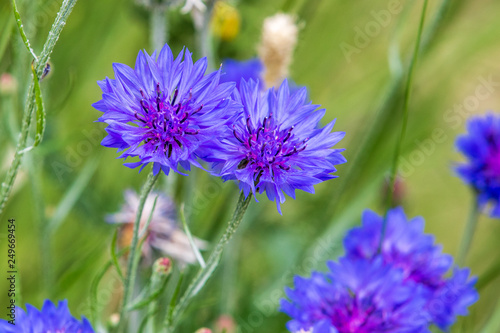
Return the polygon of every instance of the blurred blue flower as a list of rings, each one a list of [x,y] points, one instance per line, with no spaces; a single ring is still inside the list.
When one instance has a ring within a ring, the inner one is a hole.
[[[328,262],[330,271],[326,273],[313,272],[311,278],[295,277],[294,281],[295,289],[285,289],[290,300],[281,300],[281,311],[293,318],[287,324],[287,328],[292,332],[335,333],[370,333],[381,332],[416,333],[431,332],[427,329],[428,321],[428,313],[421,311],[426,301],[419,285],[405,282],[402,270],[384,264],[380,258],[372,260],[340,258],[339,263]]]
[[[153,163],[153,170],[156,175],[162,169],[167,175],[171,169],[179,173],[178,167],[179,163],[185,170],[189,170],[191,164],[201,168],[198,158],[203,151],[205,145],[215,138],[223,135],[231,118],[239,108],[229,97],[234,88],[235,83],[219,83],[220,70],[204,76],[207,65],[206,57],[193,64],[190,52],[182,50],[175,60],[169,47],[165,45],[157,57],[155,52],[151,57],[145,52],[140,51],[134,69],[119,63],[113,64],[115,79],[106,79],[98,83],[103,92],[102,99],[92,105],[98,110],[104,113],[98,120],[108,124],[106,130],[108,134],[102,142],[103,146],[116,148],[120,151],[127,149],[120,158],[138,157],[140,161],[124,164],[133,168],[142,165],[141,170],[149,163]]]
[[[67,305],[67,301],[60,301],[57,307],[49,300],[45,300],[41,311],[29,304],[26,304],[26,311],[19,307],[16,307],[15,325],[10,324],[6,320],[0,319],[0,332],[5,333],[16,333],[27,332],[31,333],[64,332],[93,333],[94,331],[87,319],[83,318],[79,321],[71,315]]]
[[[238,90],[241,79],[248,81],[251,79],[260,82],[260,88],[264,90],[263,81],[261,76],[263,69],[263,65],[261,61],[257,58],[253,58],[245,61],[239,61],[232,59],[227,59],[223,61],[222,66],[222,71],[223,73],[220,78],[220,82],[236,82]]]
[[[453,261],[452,256],[441,253],[442,247],[434,244],[434,236],[424,234],[424,218],[418,217],[408,220],[402,208],[395,208],[388,212],[386,231],[380,255],[384,262],[402,270],[404,279],[422,286],[427,299],[426,309],[430,313],[433,323],[443,330],[448,329],[456,320],[456,315],[467,315],[467,308],[478,300],[478,292],[473,288],[477,278],[468,279],[470,270],[454,268],[452,276],[447,279],[446,275],[452,267]],[[346,235],[344,242],[346,257],[352,260],[365,259],[372,260],[378,260],[378,249],[384,217],[378,215],[372,211],[366,210],[363,214],[361,227],[354,228]]]
[[[492,217],[500,218],[500,115],[490,113],[483,116],[479,116],[470,118],[467,124],[468,133],[458,137],[456,141],[456,145],[459,151],[465,155],[468,161],[457,166],[455,170],[461,178],[477,192],[479,206],[484,207],[489,201],[494,205],[490,213]]]
[[[336,171],[335,165],[346,162],[341,153],[344,149],[330,149],[344,137],[345,132],[331,132],[335,122],[331,122],[323,128],[318,128],[318,124],[325,113],[325,109],[317,110],[318,106],[305,102],[307,89],[303,88],[291,94],[286,79],[277,91],[273,88],[264,92],[260,91],[258,82],[251,80],[247,82],[242,80],[239,92],[235,90],[234,99],[244,106],[239,118],[234,123],[232,131],[226,132],[219,145],[215,146],[211,155],[214,161],[215,174],[222,176],[223,180],[236,180],[245,194],[266,192],[269,200],[275,201],[280,212],[280,204],[285,201],[284,193],[295,198],[295,190],[298,189],[313,193],[315,184],[337,177],[330,174]]]

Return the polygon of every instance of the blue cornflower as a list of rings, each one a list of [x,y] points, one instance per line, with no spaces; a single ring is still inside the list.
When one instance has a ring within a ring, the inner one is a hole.
[[[251,80],[247,82],[242,79],[239,91],[235,91],[234,99],[243,106],[240,116],[233,125],[232,131],[227,131],[220,144],[213,148],[212,158],[215,160],[214,169],[225,180],[238,180],[240,189],[246,194],[265,191],[271,201],[275,200],[280,213],[280,204],[285,201],[284,193],[295,198],[295,190],[298,189],[313,193],[313,185],[337,177],[330,174],[336,171],[335,165],[346,162],[341,153],[344,149],[330,149],[344,137],[344,132],[331,132],[335,122],[331,122],[323,128],[318,128],[318,123],[325,113],[325,109],[317,110],[318,105],[306,104],[306,89],[303,88],[291,94],[286,79],[277,91],[273,88],[261,93],[259,89],[259,82]]]
[[[380,333],[384,332],[405,333],[419,333],[430,332],[427,328],[428,322],[427,313],[421,311],[426,302],[421,289],[418,285],[404,282],[403,271],[385,263],[380,258],[373,260],[340,258],[339,263],[328,262],[329,273],[313,272],[310,278],[296,276],[294,280],[295,289],[285,289],[290,300],[281,300],[281,310],[293,319],[287,323],[287,328],[292,332],[335,333]]]
[[[223,61],[222,66],[222,73],[220,80],[222,82],[236,82],[238,89],[241,79],[248,81],[251,79],[255,81],[261,81],[260,86],[262,89],[264,88],[261,77],[263,70],[263,65],[261,61],[257,58],[253,58],[245,61],[239,61],[232,59],[227,59]]]
[[[73,333],[93,333],[94,331],[87,319],[84,318],[80,321],[73,317],[70,312],[67,305],[67,301],[60,301],[57,307],[49,300],[45,300],[41,311],[29,304],[26,304],[26,311],[19,307],[16,307],[15,325],[10,324],[7,320],[0,319],[0,332],[7,333],[19,333],[23,332],[36,333],[58,332]]]
[[[431,316],[431,321],[441,329],[446,330],[456,321],[456,315],[467,315],[467,308],[478,300],[478,292],[473,288],[477,278],[469,278],[469,269],[454,268],[452,277],[445,277],[452,267],[453,258],[441,252],[442,247],[434,244],[434,236],[424,234],[424,218],[418,217],[408,220],[402,208],[396,208],[388,211],[386,231],[380,255],[384,262],[402,270],[405,281],[414,283],[422,287],[426,296],[427,302],[425,307]],[[364,259],[375,260],[379,257],[378,250],[383,220],[384,218],[371,211],[367,210],[363,213],[361,227],[354,228],[346,235],[344,242],[346,257],[352,260]]]
[[[166,44],[156,57],[156,52],[150,56],[145,52],[140,51],[134,69],[119,63],[113,64],[115,79],[106,79],[98,83],[103,92],[102,99],[92,105],[98,110],[104,113],[98,120],[108,124],[106,130],[108,134],[102,142],[103,146],[116,148],[120,151],[127,149],[120,158],[138,157],[140,161],[124,164],[133,168],[142,165],[141,170],[149,163],[153,163],[153,169],[155,174],[162,170],[168,175],[170,168],[182,174],[178,169],[179,164],[188,171],[191,164],[201,168],[197,158],[203,154],[205,145],[209,144],[214,138],[222,136],[227,129],[227,125],[239,107],[229,98],[236,83],[219,83],[220,70],[204,76],[207,66],[206,57],[193,64],[190,52],[182,50],[175,60],[169,47]]]
[[[458,137],[456,141],[457,149],[467,157],[468,161],[457,166],[456,171],[460,177],[476,191],[478,195],[478,202],[480,207],[484,207],[487,203],[491,202],[493,206],[490,213],[492,217],[500,218],[500,115],[491,113],[484,115],[470,118],[467,125],[468,133]]]

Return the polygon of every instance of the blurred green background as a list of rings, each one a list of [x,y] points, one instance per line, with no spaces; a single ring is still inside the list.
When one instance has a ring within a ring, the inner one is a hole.
[[[328,109],[323,123],[338,118],[334,129],[348,133],[338,147],[344,147],[348,162],[338,168],[338,178],[316,186],[316,194],[299,193],[296,201],[288,199],[282,208],[283,216],[278,215],[274,204],[265,199],[253,203],[219,270],[189,309],[178,332],[192,332],[203,326],[214,328],[216,319],[223,314],[232,315],[242,332],[285,332],[286,316],[276,311],[284,286],[290,285],[293,274],[308,275],[312,269],[324,270],[326,259],[334,259],[342,253],[342,238],[348,228],[359,223],[362,211],[367,208],[383,212],[384,179],[389,169],[401,122],[401,67],[405,70],[415,39],[422,1],[401,1],[402,12],[392,16],[361,48],[356,45],[357,31],[376,21],[374,14],[387,9],[392,1],[286,0],[243,0],[231,2],[241,15],[241,29],[234,40],[217,42],[215,64],[228,57],[244,60],[256,55],[263,19],[280,11],[296,14],[301,27],[290,76],[298,84],[307,86],[313,102]],[[6,253],[6,222],[9,217],[17,220],[17,255],[22,301],[40,307],[44,299],[68,299],[73,315],[88,315],[90,284],[96,273],[110,257],[109,249],[114,227],[104,222],[104,215],[117,211],[122,204],[124,188],[139,189],[146,176],[123,166],[115,151],[98,145],[104,135],[103,124],[94,122],[101,114],[90,106],[102,93],[95,82],[107,76],[113,77],[112,62],[120,62],[133,66],[139,49],[149,50],[149,13],[131,0],[78,1],[51,57],[52,72],[41,84],[48,119],[43,143],[27,155],[0,225],[1,253]],[[426,45],[416,69],[408,127],[401,162],[402,203],[409,217],[420,215],[426,219],[426,232],[434,234],[446,253],[456,255],[472,198],[470,191],[451,171],[452,164],[461,158],[454,148],[455,135],[464,132],[465,119],[471,115],[500,109],[500,20],[500,2],[494,0],[450,1],[432,40]],[[9,2],[5,0],[0,3],[0,73],[11,73],[17,81],[17,92],[1,95],[0,174],[3,178],[13,155],[30,73],[30,58],[18,34]],[[451,332],[479,332],[491,317],[500,295],[499,222],[482,216],[466,263],[478,277],[480,300],[470,308],[470,315],[459,320]],[[196,170],[176,183],[179,197],[187,202],[191,232],[198,237],[214,242],[235,205],[237,188],[233,183],[224,183]],[[18,4],[31,42],[36,51],[40,50],[60,4],[58,0],[19,0]],[[170,46],[176,54],[185,45],[199,57],[191,17],[174,9],[168,12]],[[122,292],[115,286],[116,274],[108,273],[101,284],[104,322],[116,309]],[[430,1],[427,28],[431,27],[442,1]],[[347,58],[341,48],[348,44],[358,50]],[[7,289],[6,280],[2,278],[0,284],[1,295]],[[8,298],[0,296],[0,308],[5,308]],[[50,238],[43,242],[44,227],[49,229]],[[0,267],[5,267],[7,258],[1,255]],[[149,267],[140,266],[146,280]],[[477,89],[488,92],[474,99]],[[165,188],[166,177],[162,177],[159,189]]]

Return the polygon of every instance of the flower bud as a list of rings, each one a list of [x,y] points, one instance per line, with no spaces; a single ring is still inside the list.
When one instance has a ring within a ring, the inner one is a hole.
[[[154,264],[153,267],[154,272],[161,276],[165,276],[169,275],[172,270],[172,263],[170,259],[166,257],[162,257],[162,258],[157,259]]]
[[[215,324],[215,327],[216,333],[223,333],[221,332],[228,333],[235,333],[236,331],[236,325],[234,319],[229,315],[221,315],[217,320]]]

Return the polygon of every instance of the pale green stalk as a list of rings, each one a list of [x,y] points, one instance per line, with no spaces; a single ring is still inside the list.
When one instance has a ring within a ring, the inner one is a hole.
[[[241,192],[238,202],[232,217],[228,224],[224,233],[216,245],[206,263],[205,267],[200,269],[185,291],[182,297],[175,307],[172,313],[172,316],[167,315],[164,325],[168,333],[172,333],[180,320],[183,313],[192,300],[203,287],[214,272],[218,266],[224,249],[236,231],[249,205],[252,196],[250,193],[246,199],[243,192]]]
[[[15,154],[4,181],[1,185],[0,194],[0,215],[2,214],[10,194],[20,166],[22,156],[27,146],[27,141],[33,112],[36,108],[35,93],[35,88],[33,78],[30,84],[23,114],[21,132],[20,132]],[[40,54],[37,61],[33,64],[38,77],[40,78],[53,50],[56,43],[69,16],[77,1],[78,0],[64,0],[62,4],[55,20],[49,33],[41,53]]]
[[[127,316],[126,317],[127,310],[126,310],[132,297],[135,282],[138,260],[138,256],[140,255],[141,251],[137,249],[139,240],[139,233],[141,217],[147,197],[153,188],[160,174],[155,175],[151,170],[145,183],[142,188],[140,197],[139,206],[138,205],[133,231],[133,236],[130,248],[127,267],[127,273],[125,281],[123,301],[121,310],[119,328],[123,329],[125,325]]]
[[[168,39],[168,30],[166,5],[161,4],[157,5],[152,5],[150,9],[150,45],[153,50],[159,51],[164,45]]]
[[[213,43],[210,25],[214,7],[217,0],[208,0],[205,2],[206,10],[202,14],[202,21],[200,26],[195,26],[197,34],[198,48],[202,56],[207,58],[207,70],[214,70],[214,58]]]

